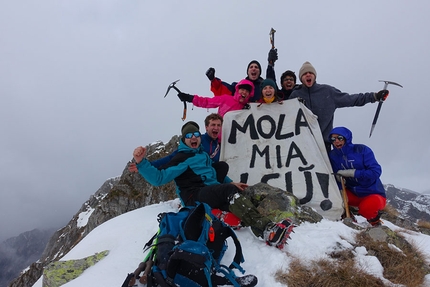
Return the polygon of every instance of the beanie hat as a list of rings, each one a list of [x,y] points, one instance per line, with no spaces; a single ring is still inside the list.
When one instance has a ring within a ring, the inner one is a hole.
[[[310,62],[306,61],[302,66],[299,71],[299,76],[300,80],[305,73],[309,72],[314,74],[316,79],[317,74],[315,69]]]
[[[277,86],[276,84],[272,79],[268,78],[264,80],[263,81],[260,86],[262,91],[263,89],[263,88],[267,86],[272,86],[276,92],[277,90]]]
[[[199,131],[199,126],[196,122],[192,121],[189,121],[183,125],[181,129],[182,137],[184,139],[186,134],[188,133],[192,133],[198,131]]]
[[[295,83],[296,83],[296,76],[294,72],[290,70],[288,70],[286,71],[282,74],[280,79],[281,81],[281,86],[283,81],[287,76],[289,76],[293,78]]]
[[[250,66],[252,65],[250,64],[255,64],[259,67],[260,73],[258,76],[259,78],[261,75],[262,69],[260,64],[257,60],[253,60],[248,64],[247,68],[246,73],[248,76],[248,71]]]
[[[242,84],[238,85],[238,89],[242,89],[241,88],[246,90],[251,93],[253,88],[251,85],[244,83],[246,84]]]

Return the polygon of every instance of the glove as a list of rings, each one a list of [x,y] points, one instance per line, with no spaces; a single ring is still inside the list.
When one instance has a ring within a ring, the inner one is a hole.
[[[348,169],[344,170],[339,170],[337,171],[337,175],[339,175],[343,177],[354,177],[356,169]]]
[[[271,49],[268,54],[268,62],[273,64],[278,58],[278,56],[277,49]]]
[[[194,96],[189,94],[180,92],[179,94],[178,92],[178,96],[181,101],[189,102],[192,103]]]
[[[378,101],[385,101],[389,94],[389,91],[387,90],[380,90],[380,91],[374,94],[374,96],[377,102]]]
[[[206,71],[206,75],[210,81],[214,80],[215,76],[215,69],[212,67],[211,67]]]

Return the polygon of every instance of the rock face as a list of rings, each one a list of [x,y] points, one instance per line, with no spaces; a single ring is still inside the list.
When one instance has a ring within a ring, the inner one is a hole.
[[[412,191],[405,189],[400,189],[396,188],[392,185],[385,185],[386,192],[387,198],[387,203],[396,209],[404,218],[414,222],[418,219],[421,219],[430,222],[430,209],[428,208],[430,205],[430,194],[422,194]]]
[[[149,184],[138,174],[131,174],[128,170],[128,163],[121,176],[109,179],[101,186],[99,190],[87,200],[66,226],[56,231],[47,244],[40,259],[32,265],[8,286],[13,287],[32,286],[41,276],[45,267],[49,264],[59,260],[96,227],[110,219],[129,211],[162,201],[170,200],[176,197],[175,186],[173,182],[161,187],[155,187]],[[291,194],[269,186],[265,184],[256,184],[245,191],[263,215],[267,210],[282,210],[282,212],[266,215],[277,221],[286,217],[294,217],[299,223],[304,221],[317,222],[323,218],[311,209],[304,206],[299,206],[298,200]],[[387,195],[387,202],[398,210],[400,214],[399,218],[387,219],[395,223],[397,219],[412,225],[419,217],[430,221],[430,214],[428,208],[430,201],[430,195],[423,195],[402,189],[397,189],[391,185],[386,185]],[[148,146],[148,160],[154,160],[160,158],[170,153],[178,147],[179,137],[175,136],[165,145],[161,142],[157,142]]]
[[[49,264],[44,268],[43,275],[43,286],[50,287],[57,287],[61,286],[74,279],[78,277],[88,268],[92,266],[107,256],[109,252],[106,250],[104,251],[85,258],[76,260],[60,261],[56,261]]]

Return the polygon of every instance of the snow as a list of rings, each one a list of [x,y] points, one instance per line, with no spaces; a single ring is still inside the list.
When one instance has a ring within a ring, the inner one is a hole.
[[[124,214],[112,219],[97,227],[67,254],[61,260],[80,259],[108,249],[109,255],[93,266],[84,271],[80,277],[62,286],[67,287],[98,286],[121,286],[127,274],[133,272],[144,257],[143,246],[158,229],[157,215],[162,212],[176,211],[179,204],[179,200],[174,200],[144,207]],[[279,269],[288,270],[289,264],[293,258],[299,258],[303,262],[309,262],[323,258],[328,258],[330,252],[344,248],[352,249],[356,256],[356,264],[368,272],[389,283],[383,276],[383,267],[376,257],[368,255],[367,250],[363,247],[353,248],[355,230],[348,227],[342,223],[323,220],[316,224],[304,223],[297,227],[284,251],[268,246],[262,241],[256,238],[247,227],[236,232],[243,247],[245,260],[243,266],[247,274],[257,275],[259,282],[258,286],[276,287],[286,286],[275,281],[273,276]],[[419,249],[430,258],[430,236],[419,233],[409,231],[403,234],[408,241],[414,242]],[[228,249],[223,260],[223,264],[230,265],[234,255],[234,244],[230,240]],[[394,231],[402,229],[387,221],[383,223]],[[32,286],[35,287],[42,287],[42,277]],[[427,275],[425,286],[430,286],[430,275]],[[358,216],[359,223],[365,220]]]
[[[86,226],[91,215],[94,211],[96,209],[89,207],[88,207],[86,211],[80,213],[77,220],[77,226],[78,228]]]

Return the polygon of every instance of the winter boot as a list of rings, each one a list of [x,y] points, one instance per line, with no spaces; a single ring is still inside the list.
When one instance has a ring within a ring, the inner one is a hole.
[[[373,227],[377,227],[381,226],[383,222],[382,221],[380,218],[382,213],[379,209],[377,216],[375,218],[371,219],[368,220],[368,221],[372,226]]]
[[[354,213],[351,212],[351,209],[350,211],[350,217],[352,221],[352,222],[357,223],[357,221],[355,217]],[[344,210],[343,214],[341,216],[341,220],[343,220],[348,217],[346,215],[346,210]]]
[[[250,200],[243,196],[238,193],[232,195],[232,197],[230,201],[229,210],[241,220],[242,226],[250,226],[252,231],[255,236],[259,237],[264,238],[263,235],[265,228],[268,224],[272,222],[270,219],[260,214],[256,207],[252,203]]]
[[[243,287],[252,287],[257,285],[258,281],[257,277],[253,275],[246,275],[244,276],[235,278],[235,279],[240,286]]]
[[[267,244],[271,246],[275,246],[280,249],[284,249],[283,248],[287,240],[290,236],[291,232],[294,232],[293,229],[295,226],[292,221],[292,220],[288,218],[278,223],[269,223],[266,227],[265,231],[264,232],[264,238]]]

